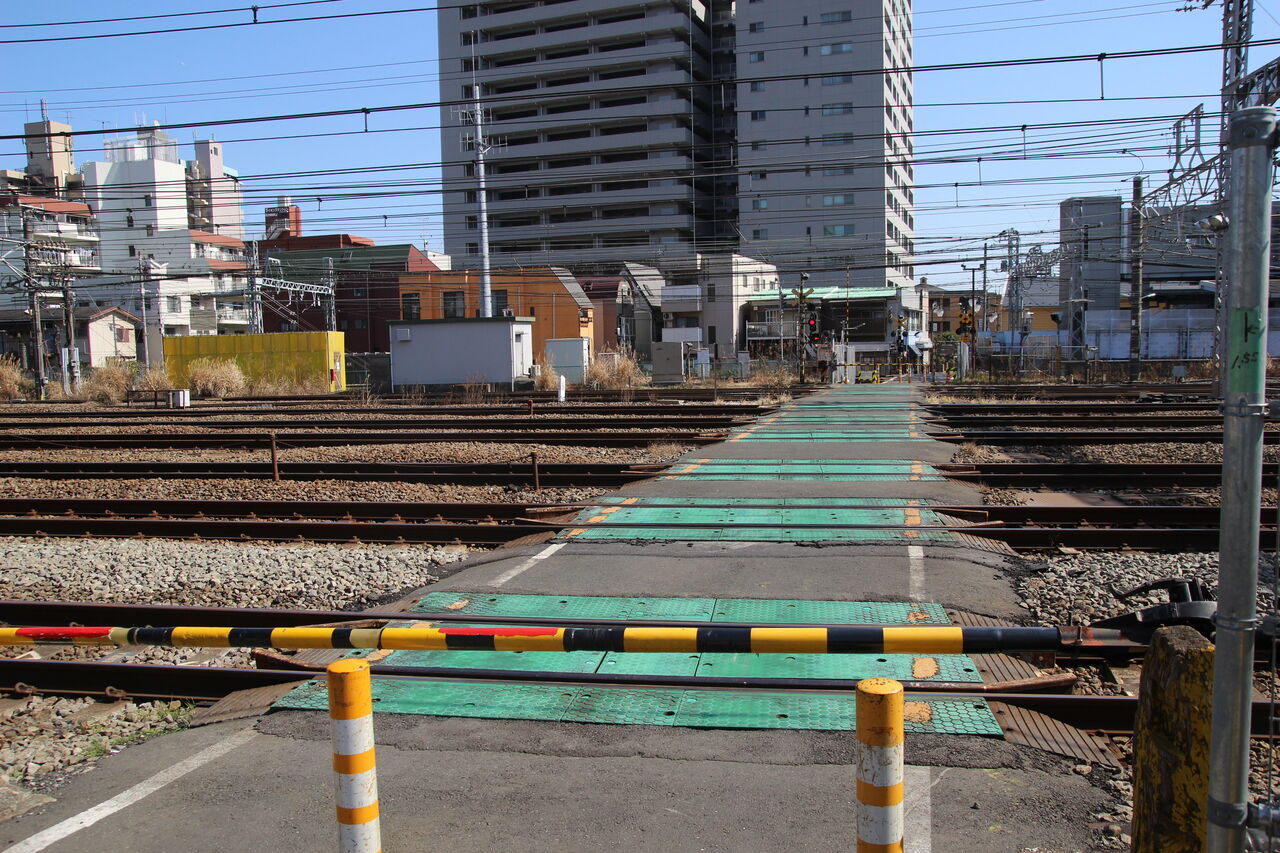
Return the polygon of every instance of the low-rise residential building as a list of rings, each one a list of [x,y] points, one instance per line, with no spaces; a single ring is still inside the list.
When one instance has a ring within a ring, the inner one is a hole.
[[[566,269],[555,267],[536,267],[521,269],[495,269],[491,271],[491,303],[493,317],[506,315],[533,318],[533,343],[535,355],[540,355],[549,339],[584,337],[593,342],[596,337],[594,307],[576,278]],[[436,319],[476,317],[480,314],[480,273],[474,269],[407,274],[400,277],[400,305],[402,319]]]

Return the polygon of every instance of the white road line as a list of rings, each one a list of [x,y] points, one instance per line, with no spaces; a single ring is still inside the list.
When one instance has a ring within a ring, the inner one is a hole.
[[[536,562],[547,558],[568,544],[566,541],[549,545],[544,549],[523,562],[497,576],[492,582],[492,586],[502,586],[536,564]]]
[[[905,767],[904,786],[904,810],[903,845],[905,853],[931,853],[932,820],[931,803],[931,790],[936,781],[931,783],[931,769],[927,767],[909,766]]]
[[[160,772],[107,800],[7,848],[3,853],[36,853],[75,833],[92,825],[141,800],[170,783],[257,737],[257,733],[251,726],[207,748]]]
[[[926,600],[924,562],[924,552],[922,546],[910,544],[907,548],[909,579],[909,599],[917,602]]]

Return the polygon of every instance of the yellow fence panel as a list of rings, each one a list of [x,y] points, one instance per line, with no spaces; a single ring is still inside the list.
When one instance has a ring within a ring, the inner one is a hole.
[[[163,343],[166,369],[175,387],[187,387],[190,362],[202,358],[234,360],[250,381],[269,380],[301,386],[316,386],[324,382],[332,393],[346,389],[344,332],[287,332],[263,334],[165,337]]]

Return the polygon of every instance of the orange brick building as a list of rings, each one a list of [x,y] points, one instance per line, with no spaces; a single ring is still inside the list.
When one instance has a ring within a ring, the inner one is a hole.
[[[584,337],[595,342],[594,308],[574,276],[565,269],[550,267],[534,267],[522,269],[496,269],[491,272],[492,309],[495,317],[509,311],[512,315],[533,318],[533,346],[535,355],[541,354],[548,339]],[[405,274],[400,277],[401,319],[435,319],[479,316],[480,274],[475,269]]]

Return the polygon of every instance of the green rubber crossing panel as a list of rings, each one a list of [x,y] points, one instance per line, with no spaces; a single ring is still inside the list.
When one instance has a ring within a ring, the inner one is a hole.
[[[696,690],[467,683],[377,678],[372,686],[375,713],[498,719],[516,719],[609,724],[668,725],[705,728],[824,730],[853,731],[856,725],[854,693],[829,695],[756,691],[750,693]],[[1001,737],[1002,731],[984,700],[928,699],[913,701],[905,726],[908,733],[967,735]],[[322,711],[327,708],[327,690],[322,679],[301,684],[273,706],[273,708]]]
[[[658,620],[689,621],[709,621],[717,600],[709,598],[635,598],[592,596],[562,596],[445,592],[439,591],[428,594],[411,608],[411,612],[445,612],[492,616],[514,616],[576,619],[603,619],[622,620],[644,618]]]
[[[665,675],[693,676],[697,674],[701,659],[707,655],[700,653],[638,653],[610,652],[605,654],[596,671],[608,674]]]
[[[834,655],[812,654],[781,655],[727,654],[702,654],[696,675],[741,678],[841,679],[854,680],[876,677],[890,678],[901,681],[931,681],[981,683],[983,678],[968,656],[956,655],[920,656],[906,654],[862,655]]]
[[[674,719],[676,725],[695,727],[773,729],[852,730],[856,727],[855,697],[778,693],[725,694],[685,691]],[[908,733],[959,734],[1001,736],[1002,730],[984,701],[931,700],[920,703],[906,721],[905,728]]]
[[[434,612],[448,610],[463,614],[581,619],[593,618],[623,621],[640,617],[674,621],[737,622],[760,624],[801,624],[950,625],[951,621],[942,606],[936,603],[877,602],[797,599],[698,598],[578,596],[438,591],[429,594],[412,607],[411,612]],[[450,606],[458,602],[466,602],[462,607]]]
[[[905,461],[861,461],[855,462],[822,460],[792,461],[737,459],[721,460],[693,460],[676,464],[660,477],[665,479],[716,480],[800,480],[833,481],[907,481],[913,478],[923,481],[941,481],[945,479],[930,465]]]
[[[391,666],[424,667],[437,667],[455,669],[488,669],[551,672],[595,673],[606,653],[595,651],[549,652],[490,651],[486,650],[450,651],[399,650],[391,653],[379,663]]]
[[[604,495],[595,500],[602,506],[626,503],[638,506],[738,506],[766,504],[779,507],[793,506],[850,507],[873,506],[900,507],[912,500],[912,505],[927,506],[929,502],[923,499],[836,497],[805,498],[797,497],[776,498],[710,497],[689,497]]]
[[[718,599],[715,603],[712,621],[758,624],[816,624],[829,625],[852,624],[883,625],[950,625],[951,621],[941,605],[934,603],[870,602],[818,600],[748,599]]]
[[[935,512],[922,508],[909,510],[899,507],[872,508],[754,507],[703,507],[616,505],[608,508],[608,513],[598,507],[582,511],[572,524],[578,525],[561,533],[561,539],[585,540],[766,541],[898,541],[902,540],[951,541],[951,532],[927,529],[942,525]],[[908,512],[918,516],[918,522],[909,529],[887,529],[881,526],[905,528],[908,524]],[[705,526],[675,527],[680,524]]]

